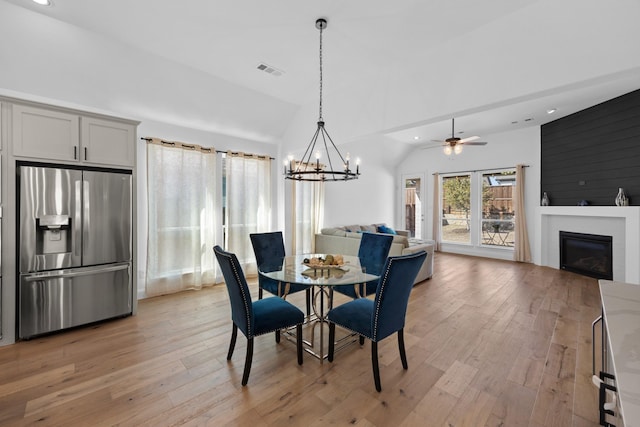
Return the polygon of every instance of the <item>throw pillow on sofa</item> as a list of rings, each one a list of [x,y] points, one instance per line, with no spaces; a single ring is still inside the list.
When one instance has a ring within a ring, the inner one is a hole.
[[[361,230],[364,232],[368,232],[375,233],[377,232],[376,227],[375,225],[361,225]]]
[[[385,225],[380,225],[382,226],[379,226],[377,231],[381,233],[389,234],[393,234],[393,235],[397,234],[395,230]]]

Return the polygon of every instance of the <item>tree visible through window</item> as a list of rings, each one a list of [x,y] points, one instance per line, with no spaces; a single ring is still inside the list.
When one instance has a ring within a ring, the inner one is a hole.
[[[442,219],[442,241],[470,243],[471,200],[471,184],[470,175],[462,175],[458,176],[453,176],[443,177],[442,186],[442,204],[443,208]]]

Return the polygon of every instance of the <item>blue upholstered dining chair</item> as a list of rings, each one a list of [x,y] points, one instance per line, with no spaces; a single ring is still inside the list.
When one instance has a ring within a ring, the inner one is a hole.
[[[397,331],[399,349],[403,368],[408,369],[404,343],[403,332],[407,307],[410,294],[416,277],[427,256],[426,252],[422,251],[413,254],[390,257],[387,260],[378,283],[374,300],[366,298],[359,298],[341,305],[330,310],[327,315],[329,322],[329,342],[328,359],[331,363],[334,357],[335,339],[335,327],[338,325],[361,335],[360,345],[364,343],[363,336],[371,340],[371,355],[374,379],[376,389],[379,393],[381,389],[378,360],[377,343]]]
[[[391,235],[366,232],[362,234],[358,255],[361,265],[366,273],[380,275],[389,253],[393,239]],[[352,298],[358,297],[354,287],[350,286],[335,286],[332,291],[341,293]],[[369,295],[375,293],[378,284],[378,280],[374,280],[366,283],[366,294]],[[363,296],[364,287],[360,284],[360,296]]]
[[[285,250],[282,232],[278,231],[277,232],[255,233],[250,234],[250,238],[256,259],[256,262],[259,270],[267,272],[281,269],[285,255]],[[274,295],[283,296],[285,292],[285,287],[287,284],[259,275],[259,299],[263,299],[263,289]],[[306,311],[309,316],[311,310],[311,288],[307,286],[290,284],[287,294],[303,291],[306,291]]]
[[[214,248],[214,252],[223,274],[230,299],[233,328],[230,346],[228,351],[227,360],[231,360],[236,342],[238,327],[248,340],[244,370],[242,381],[243,387],[247,384],[252,362],[254,337],[272,332],[276,333],[276,342],[280,342],[280,329],[296,326],[297,348],[297,354],[298,364],[302,365],[302,324],[304,320],[304,313],[293,305],[278,297],[271,297],[252,302],[247,283],[239,262],[235,254],[223,250],[217,244]]]

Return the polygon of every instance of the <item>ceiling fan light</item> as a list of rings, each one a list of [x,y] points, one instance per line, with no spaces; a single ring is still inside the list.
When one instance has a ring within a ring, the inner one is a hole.
[[[458,144],[456,144],[453,150],[455,154],[459,154],[461,153],[463,149],[462,145]]]
[[[444,154],[448,156],[452,154],[452,149],[450,145],[445,145],[443,149]]]

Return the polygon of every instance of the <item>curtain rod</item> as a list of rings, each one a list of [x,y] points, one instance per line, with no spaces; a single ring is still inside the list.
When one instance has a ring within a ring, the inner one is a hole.
[[[155,143],[159,142],[163,145],[168,145],[173,147],[193,150],[197,150],[208,153],[212,153],[214,150],[211,148],[203,147],[199,145],[193,144],[188,144],[181,142],[168,141],[158,138],[146,137],[142,137],[139,139],[147,141],[147,143]]]
[[[180,142],[168,141],[157,138],[147,137],[141,137],[140,139],[146,141],[150,143],[154,141],[158,141],[162,144],[171,146],[184,148],[194,150],[198,149],[198,150],[210,153],[214,151],[214,149],[200,146],[195,144],[187,144]],[[249,153],[236,152],[232,151],[215,150],[216,153],[229,153],[229,152],[233,155],[241,155],[249,157],[255,157],[264,159],[268,158],[275,161],[275,158],[264,155],[253,154]]]
[[[275,158],[266,155],[252,154],[250,153],[236,152],[229,150],[226,151],[222,150],[216,150],[217,153],[227,153],[231,152],[232,155],[241,155],[249,157],[268,158],[272,160],[275,160]]]
[[[480,169],[461,171],[441,172],[432,173],[432,175],[441,174],[449,174],[462,173],[479,172],[488,171],[501,170],[512,169],[516,167],[517,165],[516,166],[506,167]],[[521,165],[524,167],[529,167],[529,165]]]

